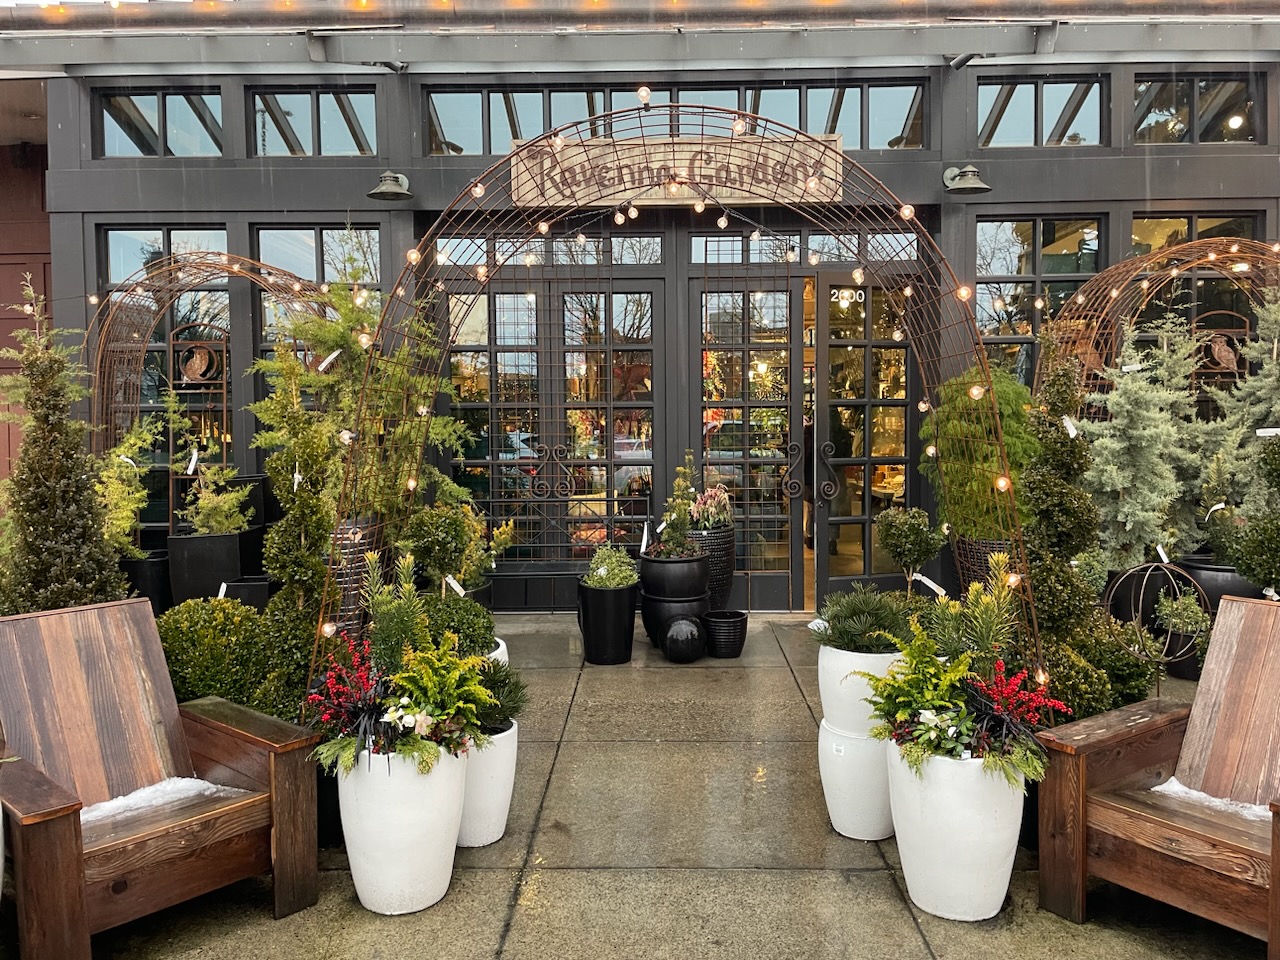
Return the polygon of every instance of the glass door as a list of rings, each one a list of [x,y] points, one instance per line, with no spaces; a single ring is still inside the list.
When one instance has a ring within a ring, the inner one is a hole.
[[[916,419],[909,415],[908,349],[891,303],[879,288],[850,284],[847,274],[818,274],[816,297],[817,321],[814,372],[814,509],[813,532],[817,606],[821,605],[826,593],[847,589],[853,582],[884,577],[887,585],[899,573],[877,544],[872,521],[884,508],[908,503],[908,433]]]

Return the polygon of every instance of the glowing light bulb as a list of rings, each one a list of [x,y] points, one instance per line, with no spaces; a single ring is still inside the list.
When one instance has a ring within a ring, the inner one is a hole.
[[[482,281],[486,279],[488,274],[488,267],[483,264],[476,266],[476,278]]]
[[[1232,244],[1229,248],[1230,253],[1234,254],[1239,252],[1239,244]]]
[[[626,216],[621,210],[617,210],[614,215],[613,218],[614,223],[618,225],[623,225],[626,221]]]
[[[943,523],[941,527],[942,532],[949,537],[952,531],[952,527],[950,523]]]
[[[349,445],[352,443],[356,436],[354,432],[348,429],[344,429],[338,433],[338,440],[344,445]]]
[[[1280,242],[1272,244],[1271,248],[1272,252],[1280,253]]]
[[[722,214],[716,221],[717,225],[721,230],[727,228],[729,221],[727,216]]]
[[[337,624],[333,622],[326,622],[321,627],[321,633],[327,638],[331,638],[335,636],[338,630]]]
[[[967,302],[972,296],[972,291],[970,287],[963,285],[957,289],[956,294],[957,298],[963,302]]]
[[[1238,130],[1244,125],[1244,117],[1238,114],[1234,114],[1227,120],[1227,126],[1232,130]]]
[[[531,291],[526,294],[526,299],[528,303],[532,304],[536,303],[537,297],[536,293]]]
[[[928,399],[921,399],[917,405],[919,411],[923,413],[927,412],[930,408],[930,403]]]
[[[408,263],[415,265],[419,263],[421,259],[421,254],[415,247],[407,251],[406,256]]]
[[[981,400],[985,395],[986,389],[984,385],[975,383],[968,388],[968,394],[971,399],[975,401]]]
[[[1036,310],[1041,310],[1045,307],[1045,302],[1042,298],[1038,297],[1033,301],[1033,305]]]
[[[899,328],[895,327],[891,335],[893,340],[899,342],[903,341],[905,337],[905,333]]]
[[[539,221],[536,227],[539,234],[546,235],[550,231],[550,224],[545,220],[543,221]]]
[[[292,285],[293,292],[301,292],[302,286],[300,282],[295,281]]]
[[[861,285],[864,281],[865,275],[862,268],[855,268],[852,272],[852,279],[856,284]]]
[[[321,285],[320,289],[322,293],[329,293],[329,286],[327,283]]]
[[[1046,669],[1042,666],[1038,666],[1034,673],[1034,679],[1038,686],[1043,687],[1047,686],[1049,679],[1049,675]]]
[[[634,204],[630,204],[627,209],[626,214],[628,218],[633,220],[639,217],[639,210]]]
[[[553,134],[549,141],[554,151],[558,152],[564,147],[565,141],[563,137],[558,134]]]
[[[581,246],[586,245],[587,239],[584,233],[580,232],[575,236],[575,241],[577,245]]]
[[[815,251],[810,251],[807,258],[810,265],[815,266],[819,264],[820,260],[820,255]]]
[[[1150,285],[1149,280],[1145,279],[1140,281],[1140,288],[1144,291],[1148,290]]]
[[[1216,252],[1208,252],[1207,259],[1210,261],[1214,261],[1218,258]]]
[[[1010,572],[1006,578],[1006,584],[1011,589],[1016,589],[1020,584],[1022,579],[1020,574],[1016,572]]]
[[[788,247],[785,256],[786,262],[796,262],[798,258],[798,252],[793,248]]]
[[[908,284],[903,288],[902,292],[904,297],[911,298],[914,294],[914,290],[912,285]]]
[[[751,232],[749,239],[753,242],[759,242],[761,238],[761,230],[756,229]]]
[[[1230,268],[1232,272],[1241,273],[1250,271],[1250,264],[1244,261],[1233,264]]]
[[[636,94],[638,99],[641,104],[646,106],[650,103],[652,92],[648,86],[642,85],[637,89]]]
[[[769,364],[764,361],[760,361],[755,364],[756,372],[763,375],[769,370]]]
[[[535,265],[536,261],[536,257],[531,253],[526,253],[523,258],[524,265],[527,267],[531,267]]]
[[[821,181],[819,177],[815,175],[812,175],[805,180],[805,189],[808,191],[815,191],[819,188]]]
[[[416,411],[419,416],[425,416],[429,413],[429,409],[426,404],[421,404],[417,406]]]
[[[1118,288],[1112,288],[1110,292],[1110,297],[1113,299],[1118,298],[1120,292]]]
[[[361,332],[357,337],[357,342],[362,349],[368,349],[374,344],[374,338],[369,332]]]
[[[732,130],[733,134],[738,135],[744,134],[747,128],[747,123],[745,119],[741,117],[737,117],[732,125]]]
[[[481,182],[475,182],[469,190],[474,199],[479,199],[484,196],[486,189],[485,185]]]
[[[681,186],[680,182],[675,179],[669,179],[666,185],[666,189],[669,195],[674,197],[680,192]]]
[[[1003,492],[1008,492],[1011,488],[1012,484],[1010,478],[1004,475],[1000,475],[995,478],[994,483],[996,490]]]
[[[937,447],[931,444],[926,446],[925,451],[926,456],[933,458],[937,456]]]
[[[97,294],[92,294],[88,296],[88,301],[90,305],[96,305],[100,302]]]
[[[909,204],[904,204],[899,210],[900,217],[905,220],[910,220],[914,217],[915,209],[913,205]]]
[[[416,488],[417,484],[416,478],[410,477],[406,482],[406,487],[409,492],[413,492]]]
[[[704,212],[706,205],[703,199],[699,198],[694,202],[693,207],[695,213],[700,213]]]
[[[1085,302],[1085,298],[1083,294],[1078,294],[1076,298],[1076,303],[1079,305],[1083,305]]]

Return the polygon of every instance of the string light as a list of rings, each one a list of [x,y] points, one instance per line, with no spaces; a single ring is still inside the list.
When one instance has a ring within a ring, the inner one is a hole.
[[[577,234],[575,238],[576,245],[582,246],[586,244],[587,240],[585,234],[580,231]]]
[[[344,429],[339,432],[338,437],[339,441],[345,446],[350,446],[356,436],[354,432],[348,429]]]
[[[742,135],[747,130],[747,122],[743,117],[739,116],[734,121],[732,125],[732,132],[736,135]]]
[[[476,273],[477,279],[484,281],[487,277],[488,273],[488,269],[487,265],[481,264],[476,267]]]
[[[549,141],[554,151],[558,152],[565,146],[565,139],[557,133],[552,135]]]
[[[368,349],[374,344],[374,338],[369,332],[361,332],[357,337],[357,342],[362,349]]]
[[[410,477],[406,482],[406,487],[409,492],[413,492],[416,488],[417,484],[416,478]]]
[[[926,456],[933,458],[937,456],[937,447],[931,444],[926,446],[925,451]]]
[[[1118,288],[1112,288],[1110,292],[1110,297],[1113,299],[1118,298],[1120,292]]]
[[[798,257],[798,253],[795,248],[788,247],[785,256],[786,261],[792,263],[797,261]]]
[[[421,259],[421,253],[416,248],[412,248],[406,252],[406,259],[410,264],[415,265],[419,263]]]
[[[681,184],[677,179],[673,178],[667,181],[666,188],[667,192],[673,197],[679,194],[681,188]]]
[[[536,262],[536,256],[532,253],[526,253],[523,258],[524,265],[527,267],[533,267]]]
[[[1078,294],[1076,298],[1076,303],[1079,305],[1083,305],[1085,302],[1085,298],[1083,294]]]
[[[1232,244],[1229,249],[1230,253],[1234,254],[1239,252],[1239,244]]]
[[[957,289],[956,294],[957,298],[963,302],[967,302],[972,296],[972,291],[970,287],[963,285]]]
[[[1230,268],[1232,272],[1241,273],[1250,271],[1250,264],[1244,261],[1233,264]]]
[[[808,263],[812,266],[817,266],[820,261],[820,256],[818,252],[814,251],[810,251],[808,255]]]
[[[914,290],[912,285],[908,284],[909,285],[904,286],[902,292],[904,297],[911,298],[914,294]]]
[[[995,478],[994,483],[996,490],[1003,492],[1008,492],[1011,488],[1012,484],[1010,478],[1004,475],[1000,475]]]
[[[96,305],[100,302],[97,294],[90,294],[88,297],[88,302],[92,305]]]
[[[904,341],[905,335],[901,328],[895,327],[891,335],[893,340],[899,342]]]
[[[752,242],[759,242],[761,238],[761,231],[758,229],[754,229],[751,233],[749,237]]]
[[[1007,586],[1011,589],[1015,589],[1021,584],[1021,575],[1016,572],[1012,572],[1007,575],[1006,582]]]
[[[694,201],[693,208],[696,213],[701,213],[705,211],[706,204],[703,199],[700,198]]]
[[[295,281],[292,285],[293,292],[301,292],[302,286],[300,282]]]
[[[625,214],[620,209],[616,211],[613,217],[614,224],[621,225],[625,224],[626,220]]]
[[[926,398],[920,400],[917,405],[918,410],[922,413],[928,412],[930,408],[930,401]]]
[[[338,630],[338,627],[336,623],[330,621],[325,623],[321,627],[321,633],[327,638],[331,638],[335,636]]]
[[[1149,280],[1144,278],[1140,282],[1140,288],[1144,291],[1148,290],[1150,285]]]
[[[721,229],[726,229],[729,223],[727,215],[723,214],[716,220],[717,226]]]
[[[968,394],[971,399],[975,401],[981,401],[985,395],[986,389],[984,385],[975,383],[968,388]]]
[[[941,529],[944,534],[948,536],[952,533],[952,525],[949,523],[942,523]]]
[[[327,294],[329,291],[329,286],[326,282],[326,284],[322,284],[320,288],[321,292]]]
[[[638,89],[636,93],[639,102],[644,106],[649,106],[652,94],[651,89],[647,86],[642,85]]]
[[[538,233],[545,235],[549,233],[550,225],[547,221],[543,220],[544,221],[539,221],[536,227]]]
[[[1037,667],[1034,673],[1034,679],[1038,686],[1043,687],[1047,687],[1049,680],[1049,675],[1046,669],[1042,665]]]
[[[854,269],[852,272],[852,279],[856,284],[861,285],[864,281],[865,275],[863,269],[859,267]]]
[[[469,190],[474,199],[481,199],[484,195],[486,190],[485,186],[482,182],[476,181]]]
[[[805,189],[809,191],[815,191],[819,188],[821,181],[817,175],[812,175],[805,180]]]
[[[429,412],[428,406],[424,404],[417,405],[416,411],[419,416],[425,417]]]
[[[1041,310],[1045,307],[1045,303],[1044,298],[1038,297],[1033,301],[1033,305],[1036,310]]]
[[[628,218],[633,220],[639,217],[639,210],[634,204],[630,204],[626,212]]]
[[[1211,251],[1206,258],[1210,261],[1214,261],[1218,258],[1216,252]]]
[[[900,217],[904,220],[910,220],[914,217],[915,209],[913,205],[909,204],[904,204],[899,210]]]

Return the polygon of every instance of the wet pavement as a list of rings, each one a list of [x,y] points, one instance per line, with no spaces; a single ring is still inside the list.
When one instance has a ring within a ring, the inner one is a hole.
[[[530,708],[522,719],[517,784],[507,834],[492,847],[459,851],[450,892],[438,905],[415,915],[390,918],[367,913],[358,905],[341,848],[323,850],[319,905],[278,922],[272,919],[269,879],[248,881],[94,937],[94,960],[173,958],[211,960],[379,960],[677,958],[904,960],[1040,960],[1263,960],[1265,944],[1110,885],[1090,890],[1090,922],[1079,926],[1037,909],[1035,853],[1020,849],[1008,900],[998,917],[975,925],[941,920],[915,910],[906,899],[893,840],[871,843],[843,839],[829,826],[817,769],[817,653],[801,616],[753,614],[744,657],[673,666],[650,647],[638,625],[633,662],[613,667],[583,665],[581,640],[571,615],[499,615],[498,628],[530,688]],[[12,905],[1,913],[0,959],[15,960]],[[1191,687],[1175,684],[1165,694],[1186,695]]]

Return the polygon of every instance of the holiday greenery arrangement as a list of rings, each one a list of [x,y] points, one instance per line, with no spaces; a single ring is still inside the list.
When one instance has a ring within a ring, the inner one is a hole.
[[[4,567],[0,579],[0,608],[6,613],[25,613],[123,599],[127,593],[125,580],[104,531],[105,511],[97,490],[99,466],[84,448],[87,426],[73,416],[73,405],[84,396],[81,371],[68,348],[56,341],[43,297],[36,294],[28,274],[23,283],[24,304],[13,308],[31,318],[31,327],[14,333],[20,348],[4,348],[0,356],[17,364],[19,372],[0,378],[0,394],[11,405],[21,406],[22,447],[6,488],[8,530],[5,535]]]

